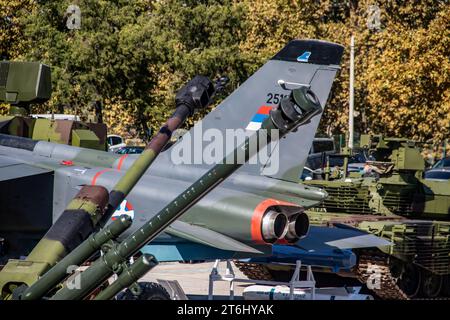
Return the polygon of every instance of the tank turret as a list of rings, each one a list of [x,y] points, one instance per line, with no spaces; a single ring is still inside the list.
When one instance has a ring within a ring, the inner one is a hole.
[[[34,140],[46,141],[93,149],[106,150],[106,136],[107,134],[106,125],[102,123],[87,123],[74,119],[57,119],[52,115],[37,115],[30,117],[31,111],[30,109],[33,104],[40,104],[44,103],[50,99],[52,93],[51,76],[51,71],[50,66],[37,62],[2,61],[0,64],[0,102],[9,104],[9,115],[5,116],[0,116],[0,133],[30,138]]]

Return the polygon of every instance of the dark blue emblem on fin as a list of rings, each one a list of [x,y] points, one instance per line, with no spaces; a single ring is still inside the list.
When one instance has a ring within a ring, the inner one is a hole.
[[[311,52],[307,51],[306,50],[303,54],[297,57],[297,61],[300,62],[308,62],[309,58],[311,54]]]

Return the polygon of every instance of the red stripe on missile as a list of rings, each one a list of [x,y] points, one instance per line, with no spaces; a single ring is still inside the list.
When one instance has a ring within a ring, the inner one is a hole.
[[[113,170],[114,169],[107,168],[105,169],[104,169],[96,173],[93,178],[91,182],[92,185],[95,185],[97,180],[101,174],[105,173],[105,172]]]
[[[119,158],[118,167],[117,165],[117,170],[119,170],[120,171],[124,161],[128,156],[128,154],[126,154],[122,156]]]
[[[257,205],[252,216],[251,221],[251,237],[254,242],[260,244],[268,244],[263,238],[262,233],[262,220],[264,215],[267,211],[269,207],[276,206],[294,206],[298,207],[298,205],[291,203],[277,200],[268,198],[264,200]]]

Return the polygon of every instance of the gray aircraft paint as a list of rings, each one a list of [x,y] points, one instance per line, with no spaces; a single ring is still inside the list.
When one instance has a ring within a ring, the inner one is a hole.
[[[290,83],[309,84],[318,97],[321,104],[324,109],[336,72],[340,70],[338,66],[325,66],[282,61],[270,60],[250,78],[241,85],[238,89],[191,129],[189,132],[193,137],[195,129],[201,125],[204,131],[213,128],[219,130],[225,136],[225,129],[245,129],[253,116],[261,106],[270,105],[266,103],[268,93],[288,94],[290,90],[285,90],[277,83],[280,79]],[[280,171],[270,177],[296,182],[297,183],[312,144],[312,140],[316,132],[321,116],[320,115],[313,118],[311,122],[283,138],[279,143],[279,153],[283,155],[280,159]],[[172,164],[170,151],[173,147],[160,155],[153,165],[156,171],[175,177],[181,176],[186,169],[190,171],[190,182],[196,179],[213,166],[205,164],[185,166],[176,165]],[[250,164],[252,159],[234,174],[245,173],[256,175],[265,175],[265,170],[258,164]],[[210,143],[203,141],[203,148]],[[268,152],[265,147],[261,152]],[[269,146],[272,151],[275,146]],[[130,157],[129,161],[136,157]],[[128,162],[125,167],[129,166]]]

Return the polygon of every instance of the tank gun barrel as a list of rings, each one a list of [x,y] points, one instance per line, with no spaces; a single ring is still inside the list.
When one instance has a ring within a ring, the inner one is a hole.
[[[246,162],[270,141],[278,133],[280,138],[289,132],[308,122],[313,117],[322,111],[318,98],[311,90],[305,87],[301,87],[292,91],[288,98],[283,99],[276,109],[271,110],[269,117],[263,123],[261,129],[254,133],[259,140],[256,148],[250,147],[250,138],[246,137],[245,142],[237,147],[232,153],[228,155],[219,163],[214,166],[146,223],[120,243],[113,245],[101,258],[94,261],[92,265],[79,275],[80,286],[76,289],[65,286],[53,296],[51,300],[71,300],[82,299],[91,292],[113,274],[113,270],[120,270],[120,266],[143,246],[153,239],[175,220],[190,208]],[[241,158],[243,151],[244,161],[235,161]]]

